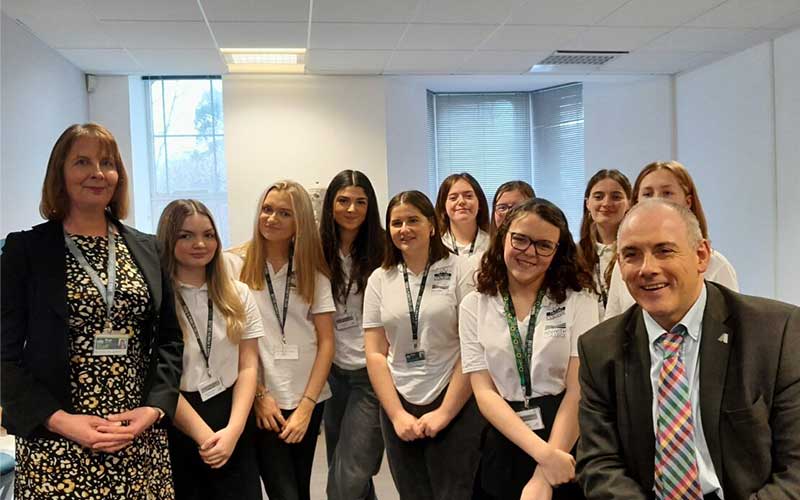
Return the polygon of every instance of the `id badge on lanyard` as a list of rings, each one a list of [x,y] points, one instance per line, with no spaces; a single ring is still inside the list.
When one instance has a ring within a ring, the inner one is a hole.
[[[198,385],[198,389],[202,401],[204,402],[225,391],[225,388],[220,378],[215,376],[209,372],[209,378]]]
[[[95,335],[94,339],[92,356],[108,356],[127,355],[128,346],[130,337],[122,331],[110,331],[107,334],[105,329],[103,333]]]
[[[544,429],[545,427],[542,416],[541,409],[538,407],[531,407],[533,408],[528,408],[515,412],[530,429],[534,431]]]

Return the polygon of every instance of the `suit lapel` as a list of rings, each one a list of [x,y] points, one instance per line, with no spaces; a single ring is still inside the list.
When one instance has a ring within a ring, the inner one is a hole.
[[[34,227],[40,233],[42,238],[39,242],[34,242],[34,246],[30,250],[35,256],[32,260],[41,271],[42,290],[48,304],[57,315],[66,321],[67,315],[66,270],[66,260],[63,227],[60,221],[51,221]]]
[[[706,442],[718,478],[723,478],[722,461],[719,430],[721,404],[724,390],[729,354],[735,332],[723,324],[728,317],[728,312],[724,299],[719,291],[711,284],[707,282],[707,302],[703,317],[702,336],[700,346],[700,404],[702,424]]]
[[[630,445],[636,454],[635,462],[638,466],[638,471],[645,491],[651,491],[654,479],[655,443],[652,418],[652,388],[650,378],[650,357],[647,333],[645,328],[641,310],[637,308],[628,321],[625,330],[626,339],[624,352],[625,386],[625,394],[629,419],[629,430],[632,439]]]
[[[116,222],[116,226],[123,238],[130,251],[132,257],[142,273],[147,284],[151,295],[151,304],[153,304],[154,311],[160,311],[162,294],[161,271],[159,256],[147,249],[137,233],[130,230],[125,226],[120,223]]]

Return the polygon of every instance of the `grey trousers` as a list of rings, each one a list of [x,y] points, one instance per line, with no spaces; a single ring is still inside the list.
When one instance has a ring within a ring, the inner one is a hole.
[[[400,439],[396,434],[392,423],[385,412],[381,409],[381,422],[387,456],[393,478],[401,500],[468,500],[473,498],[480,457],[480,441],[486,422],[479,412],[474,397],[470,397],[459,414],[434,438],[425,438],[407,442]],[[439,407],[446,392],[445,388],[440,395],[429,405],[415,405],[406,401],[398,394],[404,409],[417,418]]]
[[[379,412],[380,406],[369,380],[366,368],[355,370],[345,370],[333,364],[328,380],[332,393],[332,398],[327,401],[324,416],[324,425],[327,453],[328,469],[327,495],[329,500],[376,500],[372,477],[379,472],[384,448],[381,432]]]

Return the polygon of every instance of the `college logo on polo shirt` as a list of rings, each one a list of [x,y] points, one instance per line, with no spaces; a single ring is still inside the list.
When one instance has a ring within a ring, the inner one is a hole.
[[[566,323],[564,322],[565,312],[565,305],[555,305],[554,307],[546,312],[545,336],[550,337],[566,337]]]
[[[431,287],[432,291],[445,291],[449,289],[449,286],[452,275],[452,266],[446,266],[433,271],[432,278],[432,283]]]

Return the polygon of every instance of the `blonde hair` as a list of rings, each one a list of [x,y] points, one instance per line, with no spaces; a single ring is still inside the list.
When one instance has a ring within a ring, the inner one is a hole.
[[[122,160],[116,140],[109,130],[101,125],[94,123],[73,124],[62,133],[56,142],[51,152],[42,189],[42,195],[39,208],[41,216],[48,220],[63,220],[67,217],[70,207],[70,200],[65,186],[64,169],[67,158],[75,141],[81,137],[90,137],[98,139],[102,148],[112,159],[118,175],[118,182],[107,209],[115,219],[124,219],[127,215],[129,202],[128,197],[128,176]]]
[[[206,279],[209,295],[214,305],[225,316],[226,326],[226,334],[229,340],[235,344],[239,342],[244,331],[246,320],[245,308],[239,296],[233,280],[229,275],[222,257],[222,246],[215,222],[208,208],[201,201],[188,199],[181,199],[170,202],[163,211],[158,222],[157,237],[160,247],[162,266],[175,283],[176,274],[178,263],[175,257],[175,245],[186,218],[196,214],[206,216],[209,220],[213,228],[217,246],[211,261],[206,266]],[[177,302],[178,287],[174,286]],[[187,328],[183,327],[185,333]]]
[[[233,251],[243,256],[244,262],[239,279],[254,290],[263,290],[265,286],[265,268],[267,257],[266,244],[259,227],[261,210],[265,199],[271,191],[283,192],[289,196],[293,213],[295,225],[293,267],[296,278],[297,292],[307,304],[313,304],[317,271],[329,278],[330,273],[324,257],[321,241],[314,217],[313,208],[308,193],[299,183],[289,180],[283,180],[273,184],[265,190],[259,198],[254,221],[252,238],[247,242]]]

